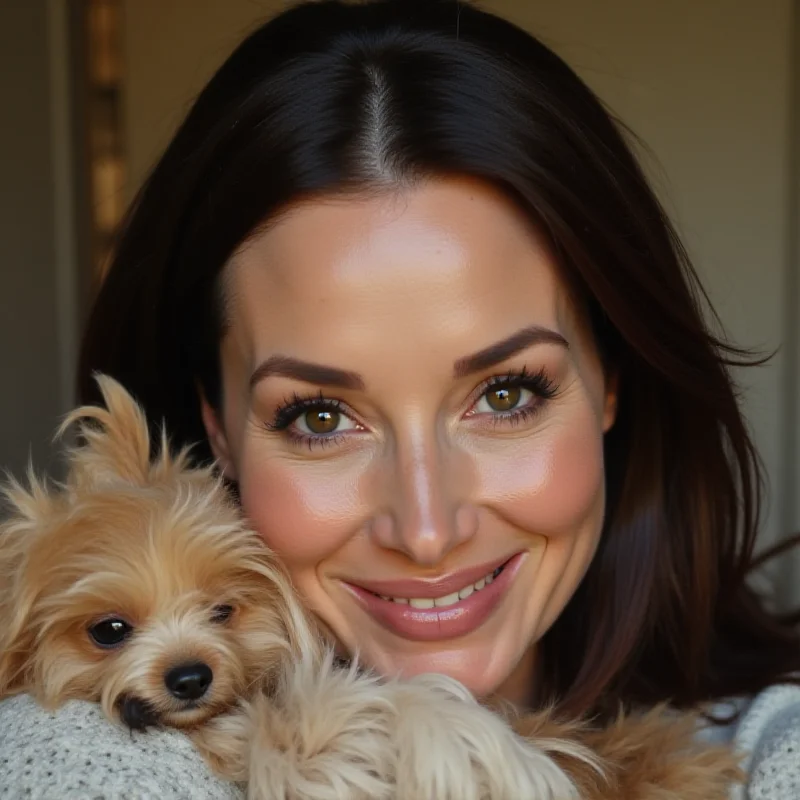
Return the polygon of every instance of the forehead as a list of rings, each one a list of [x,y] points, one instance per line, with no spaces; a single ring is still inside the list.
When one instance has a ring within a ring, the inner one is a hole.
[[[287,352],[312,350],[321,356],[326,348],[335,348],[339,357],[377,341],[384,351],[411,337],[420,342],[435,336],[444,351],[450,341],[460,350],[476,349],[534,323],[548,326],[564,334],[571,320],[564,284],[545,240],[525,214],[501,192],[479,181],[455,178],[431,181],[393,192],[366,196],[320,198],[296,205],[242,247],[227,266],[225,291],[231,324],[254,359],[268,355],[262,349]]]

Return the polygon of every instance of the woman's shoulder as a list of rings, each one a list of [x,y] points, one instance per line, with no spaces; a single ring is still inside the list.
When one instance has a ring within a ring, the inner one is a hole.
[[[797,800],[800,796],[800,685],[776,685],[763,691],[746,704],[733,730],[733,744],[744,756],[744,765],[748,778],[748,786],[733,797],[733,800]]]
[[[29,798],[69,800],[90,797],[102,800],[129,798],[133,800],[241,800],[244,794],[235,786],[214,776],[187,737],[175,731],[161,730],[132,734],[107,720],[96,704],[72,701],[53,713],[43,710],[29,696],[21,695],[0,701],[0,798]]]

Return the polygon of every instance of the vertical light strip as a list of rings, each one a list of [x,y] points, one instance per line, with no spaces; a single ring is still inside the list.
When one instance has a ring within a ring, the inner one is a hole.
[[[88,76],[89,83],[87,132],[89,141],[90,197],[92,217],[92,252],[96,280],[101,280],[110,259],[116,230],[124,213],[125,191],[125,164],[121,117],[122,111],[122,87],[123,59],[121,49],[122,6],[119,0],[88,0]]]

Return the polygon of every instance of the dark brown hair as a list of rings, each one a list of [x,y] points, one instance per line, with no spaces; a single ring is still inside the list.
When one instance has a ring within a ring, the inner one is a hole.
[[[702,319],[706,301],[689,260],[616,123],[594,95],[563,61],[525,31],[457,0],[387,0],[357,4],[325,0],[299,5],[268,22],[242,43],[207,85],[137,197],[122,230],[113,264],[94,307],[80,363],[80,391],[85,402],[98,400],[90,373],[100,370],[120,379],[143,403],[154,424],[164,420],[177,444],[196,442],[198,458],[210,457],[199,413],[198,385],[213,405],[220,405],[219,344],[223,331],[219,274],[235,248],[289,203],[325,193],[360,192],[447,175],[468,175],[493,183],[515,199],[550,238],[565,278],[588,313],[601,353],[622,378],[618,419],[606,440],[608,507],[600,549],[575,596],[541,644],[540,690],[578,711],[669,699],[681,705],[756,691],[800,668],[798,630],[768,613],[745,582],[756,538],[761,487],[758,459],[743,420],[728,367],[746,356],[713,336]]]

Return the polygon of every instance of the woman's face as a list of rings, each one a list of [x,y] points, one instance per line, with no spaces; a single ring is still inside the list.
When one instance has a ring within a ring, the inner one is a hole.
[[[296,206],[241,248],[226,267],[225,288],[229,326],[222,343],[223,409],[219,416],[205,405],[204,418],[212,446],[228,476],[238,481],[243,509],[268,544],[282,557],[301,595],[346,652],[355,652],[384,674],[442,672],[462,681],[480,696],[498,691],[520,702],[531,685],[534,645],[562,611],[586,571],[598,543],[604,511],[603,435],[614,418],[615,398],[586,327],[576,315],[547,246],[522,213],[500,193],[474,180],[445,179],[370,197],[318,199]]]

